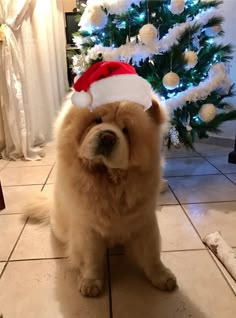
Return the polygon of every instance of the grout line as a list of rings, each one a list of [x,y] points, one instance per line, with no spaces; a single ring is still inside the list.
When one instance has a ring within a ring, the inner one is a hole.
[[[183,212],[185,214],[188,219],[190,223],[194,229],[199,238],[203,244],[202,239],[200,234],[195,226],[187,212],[185,210],[183,206],[180,202],[179,200],[171,188],[170,186],[170,188],[175,196],[180,205]],[[233,289],[231,285],[220,268],[219,266],[212,257],[212,255],[210,255],[213,260],[215,263],[217,267],[221,274],[221,275],[226,282],[227,284],[230,288],[234,295],[235,295],[235,291]],[[208,249],[204,249],[206,250],[209,255],[210,253]],[[215,201],[214,203],[216,203]]]
[[[23,227],[21,230],[21,231],[16,241],[6,262],[6,264],[3,269],[1,274],[0,275],[0,279],[1,279],[9,262],[10,259],[16,247],[25,228],[29,218],[27,218]]]
[[[167,178],[171,178],[184,177],[195,177],[210,176],[218,176],[223,173],[221,173],[221,172],[219,173],[215,173],[199,174],[194,174],[178,175],[179,176],[175,175],[164,175],[163,177],[167,179]]]
[[[234,277],[232,275],[220,260],[217,260],[220,262],[218,263],[216,260],[217,258],[216,256],[216,259],[215,259],[209,249],[209,248],[206,249],[208,253],[217,267],[220,271],[226,282],[235,296],[236,296],[236,292],[235,290],[229,281],[226,275],[225,275],[220,267],[219,263],[223,265],[225,269],[229,276],[233,278],[234,281]]]
[[[55,165],[55,164],[54,162],[53,166],[52,166],[50,171],[41,189],[41,193],[42,192],[44,188],[47,184],[47,182],[50,176]]]
[[[226,173],[223,172],[212,163],[206,158],[208,157],[204,157],[202,154],[198,153],[202,158],[203,158],[216,169],[226,178],[232,183],[235,185],[235,183],[229,178],[228,177],[226,174]],[[228,172],[227,174],[229,174]]]
[[[108,277],[108,281],[109,297],[109,317],[112,318],[113,318],[113,313],[112,298],[112,294],[111,277],[110,264],[109,253],[109,249],[107,249],[107,265]]]
[[[33,184],[29,183],[31,184],[19,184],[21,185],[17,184],[19,185],[15,184],[11,185],[6,185],[2,184],[2,188],[4,189],[5,188],[17,187],[21,187],[22,185],[22,187],[29,186],[42,186],[43,184],[44,183],[39,183]]]
[[[21,214],[22,216],[23,212],[15,212],[9,213],[11,212],[8,213],[0,212],[0,216],[5,215],[17,215]],[[3,209],[3,211],[4,211],[4,210]]]
[[[195,248],[191,249],[185,249],[169,250],[163,250],[160,252],[164,253],[168,253],[183,252],[190,252],[194,251],[192,252],[199,251],[205,251],[207,250],[205,246],[205,244],[203,248],[199,248],[193,249]]]
[[[9,263],[20,262],[33,261],[48,260],[61,260],[69,258],[67,257],[50,257],[46,258],[39,258],[23,259],[13,259],[9,260]]]

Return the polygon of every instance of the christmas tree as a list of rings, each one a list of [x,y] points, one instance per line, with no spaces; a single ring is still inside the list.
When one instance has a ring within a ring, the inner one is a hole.
[[[79,54],[73,55],[73,69],[78,76],[92,64],[102,60],[118,60],[133,64],[138,74],[148,80],[154,89],[171,112],[171,126],[167,138],[168,145],[173,145],[177,147],[182,143],[187,147],[192,147],[196,136],[200,138],[207,138],[209,132],[220,132],[219,125],[226,121],[236,119],[236,111],[230,103],[226,102],[225,98],[233,95],[233,86],[229,77],[229,63],[231,59],[232,49],[231,45],[220,44],[218,38],[224,34],[222,27],[223,18],[220,8],[222,1],[214,0],[164,0],[160,1],[120,0],[89,0],[79,21],[79,30],[74,36],[74,41],[79,49]]]

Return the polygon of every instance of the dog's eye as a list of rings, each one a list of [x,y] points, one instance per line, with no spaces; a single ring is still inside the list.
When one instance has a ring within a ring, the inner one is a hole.
[[[128,130],[125,126],[122,130],[123,134],[128,135]]]
[[[95,121],[96,124],[101,124],[102,122],[102,118],[100,117],[98,118],[96,118]]]

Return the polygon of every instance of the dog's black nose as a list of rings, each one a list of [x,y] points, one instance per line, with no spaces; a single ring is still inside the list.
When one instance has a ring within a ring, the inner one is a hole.
[[[97,153],[100,154],[109,155],[112,151],[117,141],[117,137],[116,137],[115,133],[109,130],[106,130],[100,133],[98,143],[97,149]]]

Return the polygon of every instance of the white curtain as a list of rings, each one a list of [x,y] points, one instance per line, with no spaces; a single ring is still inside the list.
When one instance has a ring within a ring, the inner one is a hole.
[[[2,41],[0,44],[0,54],[1,58],[0,73],[1,114],[2,118],[3,126],[5,148],[3,152],[3,156],[13,159],[23,158],[27,160],[31,160],[40,159],[42,155],[40,148],[35,146],[41,146],[51,138],[52,126],[56,115],[59,109],[67,87],[66,71],[65,40],[63,13],[63,5],[61,0],[0,0],[0,18]]]

